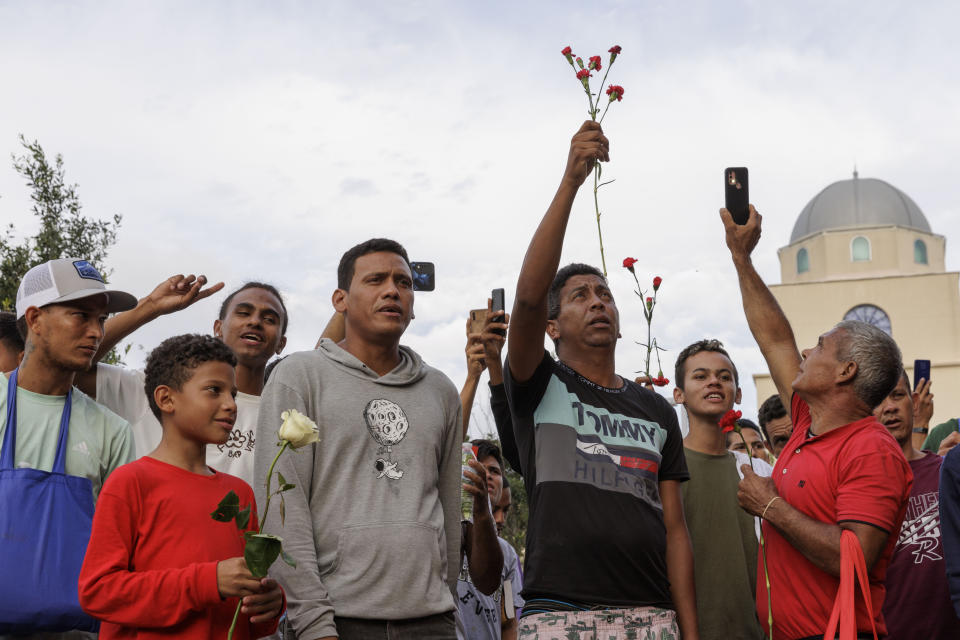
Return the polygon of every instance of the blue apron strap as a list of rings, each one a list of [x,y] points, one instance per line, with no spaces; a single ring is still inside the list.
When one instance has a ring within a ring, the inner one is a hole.
[[[13,469],[15,458],[16,431],[17,417],[16,407],[17,391],[18,369],[12,372],[8,382],[6,421],[6,426],[0,458],[0,469]],[[72,386],[67,394],[61,417],[57,451],[52,472],[65,474],[65,465],[66,447],[72,404]]]
[[[11,373],[8,383],[6,409],[6,427],[2,447],[2,452],[0,452],[0,469],[13,469],[15,457],[16,429],[16,404],[17,382],[18,368]]]
[[[60,429],[57,452],[52,471],[55,473],[65,474],[65,461],[67,446],[68,431],[71,414],[72,404],[72,393],[73,387],[71,386],[66,396],[61,418]]]

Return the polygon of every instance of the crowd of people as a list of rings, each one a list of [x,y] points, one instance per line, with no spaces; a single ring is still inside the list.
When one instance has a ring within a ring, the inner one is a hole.
[[[193,275],[172,276],[142,298],[109,287],[94,266],[81,258],[54,259],[23,273],[14,311],[0,314],[0,550],[6,574],[0,592],[0,638],[268,638],[307,640],[559,639],[736,640],[833,638],[838,625],[860,637],[923,640],[960,638],[960,438],[955,420],[929,430],[933,401],[929,380],[912,389],[897,343],[885,332],[858,321],[826,326],[816,345],[800,350],[788,321],[750,260],[761,234],[761,215],[752,207],[745,225],[721,210],[722,231],[738,277],[747,322],[779,391],[759,406],[758,424],[742,419],[732,431],[720,427],[741,398],[739,371],[721,342],[704,336],[678,353],[672,404],[645,379],[630,380],[615,373],[619,312],[603,272],[587,264],[559,265],[573,200],[595,163],[608,160],[609,143],[598,124],[587,121],[573,137],[560,185],[526,250],[510,314],[488,307],[481,328],[466,324],[467,379],[459,393],[447,376],[400,342],[413,315],[414,283],[407,252],[393,239],[368,239],[345,252],[339,264],[331,318],[314,349],[283,355],[289,318],[282,292],[268,283],[250,282],[224,296],[209,334],[171,336],[151,351],[142,371],[100,362],[119,342],[145,324],[215,295],[224,287]],[[525,548],[518,551],[500,536],[513,503],[506,467],[521,474],[529,512]],[[315,422],[320,440],[278,457],[280,415],[295,411]],[[464,441],[483,371],[487,372],[497,439]],[[243,554],[262,524],[283,539],[284,557],[258,576]],[[227,494],[244,517],[226,523],[212,517]],[[271,494],[283,499],[278,508],[264,509]]]

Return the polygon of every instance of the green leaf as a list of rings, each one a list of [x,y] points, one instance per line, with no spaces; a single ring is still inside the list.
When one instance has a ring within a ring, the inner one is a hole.
[[[278,491],[280,493],[285,492],[292,489],[296,487],[296,485],[294,484],[287,483],[282,485]]]
[[[219,503],[215,511],[211,513],[211,517],[216,521],[223,522],[229,522],[235,518],[240,511],[239,506],[239,497],[232,489]]]
[[[280,486],[281,485],[285,485],[287,484],[286,480],[282,474],[278,470],[277,474]]]
[[[297,568],[297,564],[294,558],[287,553],[281,549],[280,556],[283,561],[293,568]]]
[[[265,534],[260,534],[251,531],[245,533],[246,545],[244,552],[244,556],[248,568],[255,577],[261,578],[266,576],[270,567],[282,551],[282,539],[276,536]]]
[[[251,505],[249,505],[242,510],[238,512],[235,518],[237,526],[240,530],[246,529],[249,523],[251,512]]]

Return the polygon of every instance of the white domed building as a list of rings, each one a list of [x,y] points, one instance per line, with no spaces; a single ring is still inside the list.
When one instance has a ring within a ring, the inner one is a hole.
[[[814,346],[819,335],[844,318],[868,322],[888,332],[899,343],[907,370],[912,379],[914,359],[931,359],[935,412],[930,427],[960,414],[960,396],[951,392],[960,386],[960,274],[945,271],[945,237],[933,233],[922,211],[910,197],[885,181],[859,177],[855,171],[852,179],[829,184],[804,207],[795,224],[788,245],[779,249],[782,284],[770,287],[792,325],[800,349]],[[776,391],[768,374],[754,375],[759,404]]]

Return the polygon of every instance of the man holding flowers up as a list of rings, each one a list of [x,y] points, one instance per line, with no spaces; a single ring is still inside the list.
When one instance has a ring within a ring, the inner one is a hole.
[[[579,638],[586,629],[602,638],[625,638],[652,632],[656,638],[676,637],[679,629],[685,640],[697,639],[692,553],[680,499],[680,483],[688,478],[676,415],[665,398],[615,374],[614,352],[619,334],[619,314],[606,280],[598,269],[577,263],[558,269],[566,226],[576,194],[597,161],[608,161],[608,142],[598,123],[587,121],[573,137],[563,179],[528,248],[519,277],[509,331],[505,385],[530,506],[523,594],[525,604],[519,624],[520,637]],[[559,361],[554,361],[543,347],[544,330],[555,343]]]
[[[753,266],[750,255],[760,239],[761,218],[751,204],[747,224],[738,226],[725,208],[720,213],[726,232],[726,241],[738,275],[745,315],[785,406],[789,406],[794,430],[775,466],[772,479],[760,477],[744,465],[744,479],[740,482],[739,503],[749,512],[762,517],[772,605],[772,630],[769,626],[766,580],[758,570],[757,605],[760,621],[776,639],[823,637],[839,586],[844,532],[849,531],[856,535],[868,570],[873,619],[858,594],[855,609],[857,631],[870,633],[874,625],[882,638],[887,633],[881,611],[885,595],[884,578],[897,541],[912,483],[912,473],[898,445],[871,413],[896,386],[901,366],[901,352],[891,337],[873,326],[858,322],[842,322],[821,336],[815,346],[800,353],[787,318]]]
[[[258,502],[264,503],[264,481],[273,459],[281,412],[295,409],[318,423],[320,440],[278,460],[276,469],[288,486],[279,509],[272,508],[265,518],[268,530],[282,533],[285,551],[296,561],[296,569],[280,561],[273,567],[288,596],[288,622],[298,639],[388,637],[403,639],[454,639],[454,592],[459,569],[461,408],[456,388],[443,373],[425,364],[416,353],[399,342],[413,315],[413,279],[405,248],[390,239],[372,239],[345,252],[338,267],[338,286],[331,300],[345,320],[345,338],[338,343],[323,338],[314,351],[292,354],[275,367],[263,392],[254,461]]]

